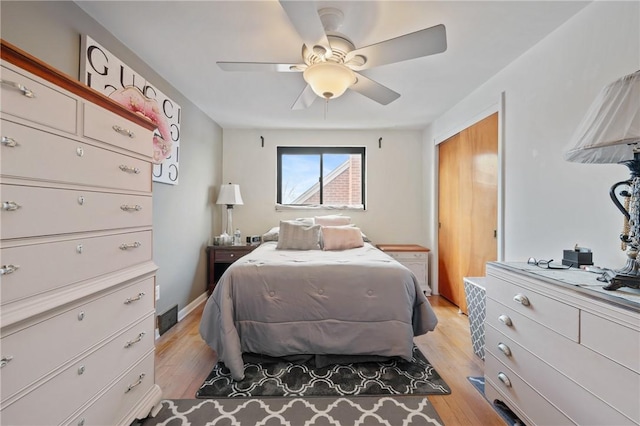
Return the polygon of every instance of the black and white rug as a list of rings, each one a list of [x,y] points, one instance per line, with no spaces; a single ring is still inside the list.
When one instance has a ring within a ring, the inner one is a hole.
[[[244,368],[245,378],[240,381],[234,381],[224,363],[217,363],[196,394],[197,399],[238,397],[242,398],[267,396],[290,397],[329,396],[436,395],[451,394],[450,388],[416,346],[414,346],[412,361],[407,361],[397,358],[381,362],[365,362],[338,364],[316,367],[312,361],[299,364],[280,360],[276,362],[245,362]]]
[[[517,416],[515,413],[508,408],[505,404],[500,401],[493,402],[486,400],[492,405],[494,409],[503,419],[510,426],[526,426]],[[467,377],[471,384],[486,398],[484,391],[485,385],[484,376],[471,376]]]
[[[410,426],[443,426],[442,420],[426,397],[340,397],[338,398],[289,398],[243,399],[239,398],[215,400],[216,399],[166,400],[162,401],[162,406],[157,416],[137,423],[141,426],[218,425],[249,426],[261,425],[276,426],[319,426],[342,425],[391,426],[405,425]]]

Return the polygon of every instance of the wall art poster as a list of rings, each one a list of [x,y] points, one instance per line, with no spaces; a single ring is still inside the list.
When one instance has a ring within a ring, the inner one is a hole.
[[[87,35],[83,35],[82,42],[81,68],[80,72],[82,81],[90,87],[108,96],[133,111],[144,115],[158,126],[154,133],[153,146],[154,157],[153,180],[162,183],[177,185],[179,176],[180,132],[181,108],[177,103],[170,99],[140,75]]]

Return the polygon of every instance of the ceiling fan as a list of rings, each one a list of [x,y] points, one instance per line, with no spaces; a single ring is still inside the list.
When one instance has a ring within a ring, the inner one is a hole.
[[[356,49],[353,43],[344,35],[338,32],[343,20],[343,14],[339,9],[331,8],[316,9],[315,1],[294,1],[280,0],[281,5],[303,41],[302,54],[303,63],[225,62],[217,62],[218,66],[226,71],[302,72],[307,85],[292,106],[292,110],[308,108],[318,96],[329,101],[340,96],[349,88],[383,105],[387,105],[398,98],[400,94],[366,77],[358,72],[373,67],[393,63],[444,52],[447,47],[445,26],[441,24],[364,47]]]

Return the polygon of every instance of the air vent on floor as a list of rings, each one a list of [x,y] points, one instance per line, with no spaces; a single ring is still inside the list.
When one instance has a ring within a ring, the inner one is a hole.
[[[157,319],[159,334],[161,335],[163,334],[177,323],[178,309],[178,305],[171,308],[164,313],[158,315]]]

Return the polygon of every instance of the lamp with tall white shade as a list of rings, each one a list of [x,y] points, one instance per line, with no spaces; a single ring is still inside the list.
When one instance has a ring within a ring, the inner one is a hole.
[[[221,185],[219,194],[216,203],[217,204],[227,205],[227,213],[226,232],[229,241],[233,237],[233,232],[232,214],[234,205],[244,205],[238,184],[229,183]]]
[[[565,153],[564,160],[585,163],[613,163],[624,164],[629,168],[631,177],[627,180],[616,183],[610,188],[610,198],[625,217],[625,228],[620,238],[627,249],[627,262],[625,266],[607,278],[609,284],[603,288],[609,290],[616,290],[621,287],[640,288],[640,266],[638,256],[640,245],[640,69],[607,85],[598,95],[572,137],[572,148]]]

